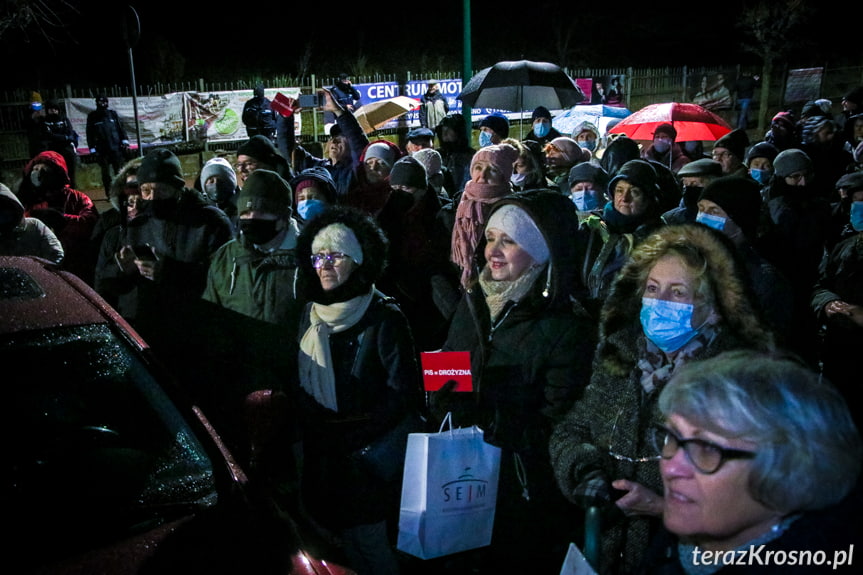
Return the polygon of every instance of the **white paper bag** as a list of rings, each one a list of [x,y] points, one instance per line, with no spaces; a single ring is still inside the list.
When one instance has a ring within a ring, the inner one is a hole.
[[[482,430],[474,426],[432,433],[413,433],[409,435],[403,480],[397,546],[400,550],[424,560],[490,545],[494,519],[500,464],[500,449],[484,442]]]
[[[570,543],[569,548],[559,575],[597,575],[596,571],[593,569],[581,551],[574,543]]]

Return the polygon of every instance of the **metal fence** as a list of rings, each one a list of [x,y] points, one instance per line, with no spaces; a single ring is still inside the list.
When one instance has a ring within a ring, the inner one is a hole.
[[[730,89],[740,71],[739,66],[711,67],[682,67],[661,68],[595,68],[565,69],[572,78],[623,77],[625,82],[624,88],[626,106],[634,111],[648,104],[665,101],[689,101],[697,88],[697,79],[722,74],[729,79]],[[77,87],[71,84],[57,88],[38,88],[43,101],[71,98],[91,98],[100,93],[113,97],[149,96],[191,91],[205,92],[214,91],[249,90],[260,82],[266,87],[297,86],[304,93],[310,93],[316,89],[333,84],[336,78],[311,76],[303,78],[285,76],[262,79],[210,83],[202,79],[196,81],[138,86],[134,95],[130,86],[120,85],[105,86],[97,89]],[[26,124],[32,90],[27,87],[7,92],[0,92],[0,165],[7,168],[27,160]],[[837,103],[849,88],[863,84],[863,66],[837,68],[825,68],[822,73],[819,97],[828,98]],[[449,79],[461,77],[459,72],[440,70],[420,73],[380,74],[353,77],[355,83],[406,82],[425,79]],[[768,102],[755,105],[766,105],[769,111],[777,111],[786,107],[784,87],[790,65],[776,70],[771,82]],[[734,109],[717,112],[732,121],[735,114]],[[317,139],[324,135],[304,133],[306,139]],[[313,126],[317,123],[304,121],[303,125]]]

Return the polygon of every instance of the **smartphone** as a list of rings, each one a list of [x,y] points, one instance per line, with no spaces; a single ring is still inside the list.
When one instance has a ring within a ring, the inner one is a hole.
[[[312,108],[321,107],[323,103],[321,95],[318,93],[305,95],[301,94],[299,97],[299,106],[302,108]]]
[[[154,261],[158,259],[154,249],[148,244],[143,244],[139,245],[136,245],[132,248],[135,258],[136,259],[144,261]]]

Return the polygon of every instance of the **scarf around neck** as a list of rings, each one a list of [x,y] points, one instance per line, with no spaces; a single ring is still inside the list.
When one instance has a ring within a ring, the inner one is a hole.
[[[511,188],[508,182],[504,185],[485,184],[468,181],[465,185],[461,199],[457,208],[451,244],[452,256],[452,261],[461,268],[461,283],[465,288],[472,276],[472,261],[475,249],[480,239],[493,204],[511,192]]]
[[[343,332],[356,324],[366,313],[374,294],[374,285],[368,293],[348,300],[327,305],[313,303],[310,312],[310,324],[300,342],[299,363],[299,374],[301,387],[315,399],[320,405],[333,411],[338,411],[335,376],[329,340],[329,334]]]
[[[478,280],[485,296],[485,301],[490,313],[490,317],[493,324],[509,301],[518,302],[529,292],[544,267],[534,264],[518,278],[510,281],[496,281],[492,279],[490,270],[487,264],[481,271]]]

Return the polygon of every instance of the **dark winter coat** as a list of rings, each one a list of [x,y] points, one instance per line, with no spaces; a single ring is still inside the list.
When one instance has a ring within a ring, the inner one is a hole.
[[[824,259],[820,268],[820,275],[812,292],[811,307],[820,323],[826,326],[821,358],[823,362],[825,376],[838,386],[849,399],[854,395],[854,400],[849,402],[858,422],[863,420],[856,391],[859,387],[860,377],[859,369],[860,365],[859,355],[863,347],[863,329],[848,318],[838,314],[827,320],[823,310],[831,301],[840,300],[854,305],[863,306],[863,233],[859,232],[837,244]]]
[[[622,566],[618,560],[622,552],[628,569],[636,565],[647,545],[650,530],[658,525],[658,520],[641,517],[625,518],[613,504],[610,482],[619,479],[629,479],[661,493],[662,489],[657,462],[630,463],[611,458],[609,450],[635,458],[651,454],[647,430],[660,420],[656,402],[663,386],[659,385],[647,393],[640,382],[642,370],[637,363],[647,355],[646,342],[639,317],[644,286],[640,278],[642,267],[652,266],[656,258],[633,260],[623,268],[602,308],[599,341],[594,357],[591,380],[585,392],[554,430],[550,440],[551,460],[559,488],[568,499],[583,508],[598,506],[603,510],[602,553],[603,560],[600,572],[604,574],[617,573]],[[679,234],[685,244],[699,246],[708,261],[708,275],[717,295],[716,310],[722,318],[716,336],[709,345],[700,349],[694,359],[711,357],[726,350],[747,347],[763,348],[772,346],[772,335],[760,324],[742,271],[732,254],[732,247],[713,230],[701,225],[691,225],[663,227],[659,234]]]
[[[465,293],[452,321],[444,350],[470,352],[474,392],[457,399],[459,406],[454,412],[455,425],[478,424],[485,432],[485,441],[502,448],[501,473],[492,549],[486,562],[490,568],[507,571],[544,572],[556,565],[558,570],[566,550],[566,532],[579,522],[558,491],[554,483],[547,450],[549,436],[554,425],[580,395],[589,378],[590,359],[595,342],[593,325],[571,300],[576,279],[572,238],[577,222],[575,206],[568,198],[549,190],[515,194],[496,203],[492,213],[501,206],[512,203],[522,207],[540,228],[551,251],[550,263],[541,272],[529,293],[520,301],[507,305],[493,324],[479,283]],[[482,239],[474,257],[479,270],[485,265]],[[517,465],[523,465],[523,476],[519,480]]]
[[[388,482],[374,475],[358,458],[356,452],[391,429],[409,413],[421,410],[421,383],[418,359],[407,320],[395,301],[375,289],[367,311],[357,323],[343,331],[329,334],[329,339],[338,405],[337,411],[325,408],[304,390],[298,391],[304,447],[303,498],[311,516],[330,529],[340,529],[392,519],[397,515],[399,488],[398,482]],[[387,253],[386,238],[376,224],[366,215],[348,208],[336,207],[325,211],[307,223],[300,235],[297,247],[304,296],[308,301],[326,304],[345,301],[369,293],[385,268]],[[353,230],[363,250],[363,263],[353,270],[345,283],[325,293],[310,261],[312,242],[319,231],[333,223],[343,223]],[[302,316],[298,337],[300,342],[310,324],[310,302]]]
[[[256,319],[283,326],[293,334],[297,331],[301,314],[305,306],[296,293],[298,269],[295,250],[297,230],[293,223],[281,247],[266,253],[259,250],[243,236],[233,239],[218,249],[213,256],[208,269],[207,283],[203,295],[204,299]]]
[[[859,486],[839,504],[821,510],[805,512],[798,517],[781,536],[764,544],[763,550],[756,544],[752,561],[723,567],[713,572],[718,575],[814,575],[835,573],[836,569],[851,566],[855,560],[852,549],[861,544],[861,516],[863,500]],[[685,575],[679,556],[678,538],[664,528],[654,537],[641,565],[633,575]],[[789,560],[793,555],[802,560],[799,564],[794,564]],[[846,563],[833,565],[833,561],[843,557]],[[826,560],[818,563],[818,557],[823,553]],[[816,561],[811,562],[803,558],[813,556]],[[764,560],[770,556],[778,560]],[[748,560],[750,555],[741,555]],[[748,552],[748,547],[742,548]]]
[[[263,90],[255,93],[253,97],[245,102],[241,118],[246,128],[247,133],[250,138],[256,135],[262,135],[273,140],[276,132],[276,114],[271,107],[271,101],[263,95]]]
[[[159,318],[169,317],[188,302],[200,298],[205,288],[209,261],[217,249],[232,238],[232,226],[224,212],[213,206],[197,191],[187,188],[180,191],[174,214],[168,219],[155,218],[150,211],[138,216],[124,227],[118,226],[109,230],[102,243],[96,275],[96,290],[112,298],[117,298],[117,310],[139,327],[146,324],[157,330]],[[150,243],[161,262],[161,273],[155,282],[136,274],[126,276],[116,263],[115,255],[123,245],[137,246]]]
[[[122,160],[124,144],[128,146],[128,136],[117,112],[111,109],[98,110],[88,113],[86,127],[87,145],[91,150],[95,149],[97,154],[109,160]]]

